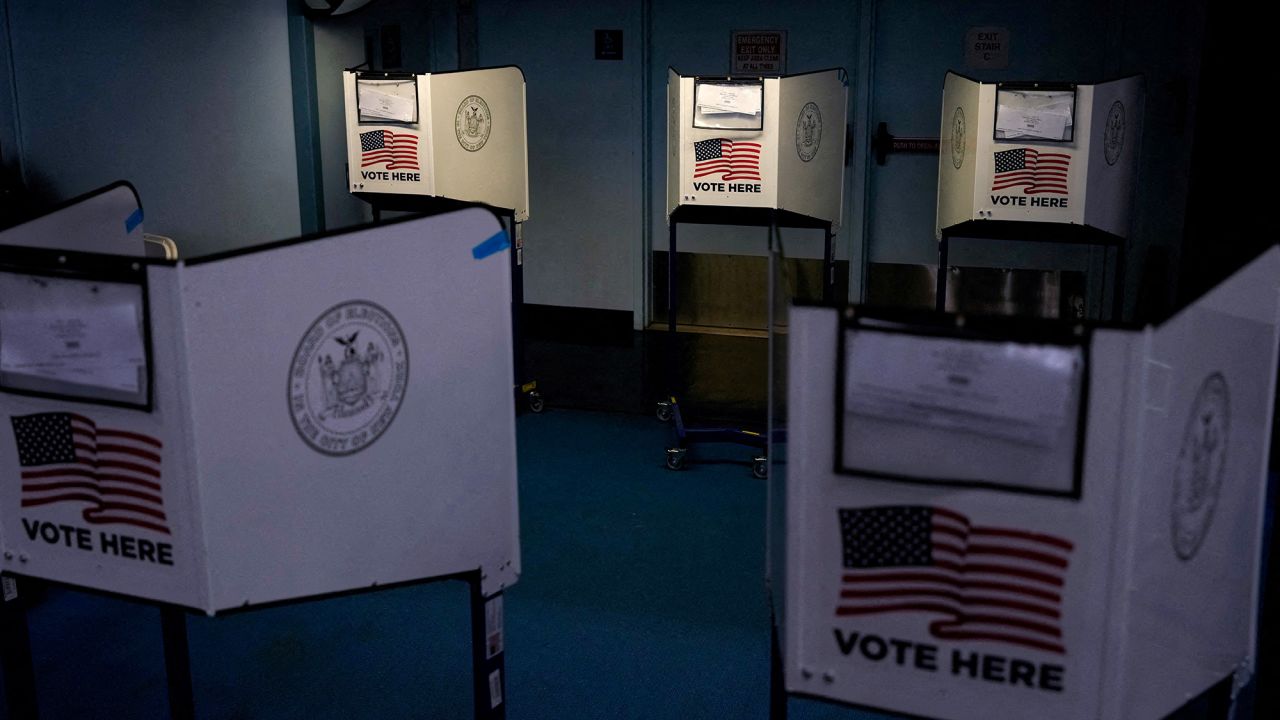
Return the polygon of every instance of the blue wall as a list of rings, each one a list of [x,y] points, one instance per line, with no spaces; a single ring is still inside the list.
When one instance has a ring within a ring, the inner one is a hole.
[[[638,1],[604,3],[587,0],[482,0],[478,4],[479,61],[482,66],[519,65],[525,74],[530,185],[530,219],[526,225],[525,298],[526,302],[632,311],[642,244],[643,169],[642,158],[643,105],[641,20],[643,3]],[[624,31],[623,60],[594,60],[594,32],[598,28]]]
[[[10,58],[10,50],[8,12],[7,4],[0,4],[0,167],[4,173],[16,173],[20,168],[20,156],[18,138],[18,126],[17,107],[14,101],[14,93],[12,69]]]
[[[299,218],[285,2],[238,0],[210,3],[170,3],[129,0],[107,3],[26,0],[8,3],[12,61],[26,181],[39,196],[54,200],[66,199],[122,178],[132,182],[142,197],[148,232],[173,236],[185,256],[297,235]]]

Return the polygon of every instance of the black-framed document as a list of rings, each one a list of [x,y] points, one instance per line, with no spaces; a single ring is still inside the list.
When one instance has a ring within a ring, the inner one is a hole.
[[[145,276],[140,271],[135,281],[72,275],[43,274],[34,271],[0,268],[0,389],[7,391],[145,408],[150,405],[150,383]]]

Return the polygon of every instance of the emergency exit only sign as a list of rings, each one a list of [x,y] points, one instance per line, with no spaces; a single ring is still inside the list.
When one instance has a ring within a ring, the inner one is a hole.
[[[732,75],[780,75],[786,73],[786,32],[779,30],[737,30],[732,32],[731,46],[732,62]]]
[[[966,67],[973,69],[1007,69],[1009,62],[1010,33],[1007,28],[995,27],[975,27],[968,30],[966,36]]]

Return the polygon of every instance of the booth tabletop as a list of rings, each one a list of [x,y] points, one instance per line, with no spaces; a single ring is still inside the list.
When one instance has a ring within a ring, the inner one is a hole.
[[[1025,242],[1124,247],[1124,238],[1091,226],[1045,222],[982,220],[970,220],[942,229],[944,236],[1002,240],[1015,240]]]
[[[781,209],[745,207],[681,205],[670,214],[669,221],[674,223],[761,226],[775,225],[782,227],[824,229],[830,224],[820,219]]]

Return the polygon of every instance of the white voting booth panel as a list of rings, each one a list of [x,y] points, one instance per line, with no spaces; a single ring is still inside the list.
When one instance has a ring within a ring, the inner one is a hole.
[[[33,394],[0,393],[0,460],[10,481],[0,486],[0,567],[10,572],[215,612],[225,609],[480,570],[486,595],[514,582],[519,572],[514,414],[509,398],[512,357],[507,239],[492,213],[476,209],[388,223],[327,237],[188,261],[143,263],[134,281],[146,287],[140,312],[149,331],[150,402],[106,404]],[[67,276],[37,276],[43,263],[22,258],[0,267],[0,334],[28,304],[12,307],[5,290],[80,283],[76,267],[108,268],[120,258],[67,254]],[[90,324],[113,317],[84,306],[48,307]],[[127,276],[134,263],[122,266],[112,279]],[[4,344],[23,341],[1,334]],[[72,457],[58,457],[64,443]]]
[[[790,76],[757,78],[717,78],[682,76],[672,69],[668,74],[667,215],[682,205],[776,208],[831,222],[834,230],[840,225],[848,78],[842,68]]]
[[[58,249],[140,256],[146,255],[143,225],[143,213],[138,195],[131,184],[121,181],[71,200],[47,214],[0,232],[0,245],[39,247],[54,247]]]
[[[494,68],[418,75],[344,71],[345,106],[349,182],[352,193],[385,193],[442,197],[514,210],[517,223],[528,219],[529,212],[524,75],[518,67]]]
[[[920,716],[964,720],[995,717],[1146,719],[1163,717],[1225,677],[1248,680],[1254,665],[1267,459],[1280,337],[1280,249],[1273,248],[1211,292],[1158,327],[1076,329],[1042,322],[1015,332],[1007,324],[959,330],[813,307],[793,307],[790,320],[784,660],[787,691]],[[1064,443],[1079,449],[1064,465],[1053,448]],[[868,451],[867,436],[886,451]],[[857,353],[886,355],[869,363]]]
[[[940,238],[942,230],[972,220],[1029,221],[1085,225],[1122,237],[1128,235],[1129,209],[1143,108],[1143,79],[1136,77],[1092,85],[1055,85],[982,83],[950,72],[945,77],[941,120],[936,230]]]

